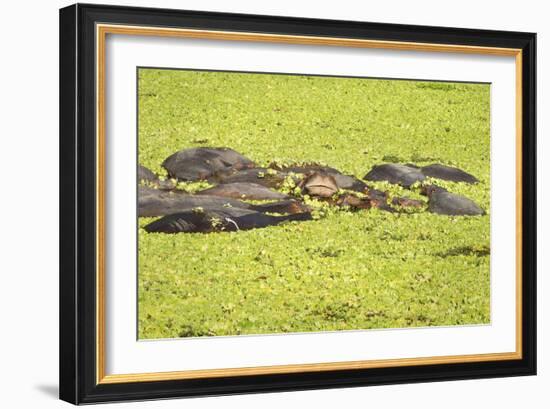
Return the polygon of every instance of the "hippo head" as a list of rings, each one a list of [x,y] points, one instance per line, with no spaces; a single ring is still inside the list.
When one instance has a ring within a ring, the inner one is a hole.
[[[324,172],[317,171],[309,173],[307,177],[301,181],[301,187],[309,194],[313,196],[323,197],[327,198],[332,196],[338,192],[338,187],[336,182],[333,176],[328,174]]]

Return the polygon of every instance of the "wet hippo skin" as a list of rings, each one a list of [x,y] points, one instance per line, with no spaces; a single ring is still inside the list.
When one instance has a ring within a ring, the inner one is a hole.
[[[463,196],[449,192],[443,188],[435,186],[428,186],[423,189],[424,194],[428,196],[429,200],[428,205],[428,211],[441,215],[464,216],[477,216],[484,215],[485,211],[478,206],[475,202]]]
[[[168,172],[171,177],[184,181],[192,181],[205,180],[220,172],[225,172],[231,170],[236,170],[253,167],[255,163],[232,149],[223,147],[224,148],[192,148],[179,151],[170,156],[164,161],[162,165]]]
[[[283,216],[274,216],[251,210],[243,209],[223,209],[225,210],[190,211],[182,212],[166,216],[145,226],[145,230],[149,232],[168,233],[210,233],[214,232],[247,230],[277,225],[284,222],[295,221],[304,221],[312,219],[310,213],[302,213]]]

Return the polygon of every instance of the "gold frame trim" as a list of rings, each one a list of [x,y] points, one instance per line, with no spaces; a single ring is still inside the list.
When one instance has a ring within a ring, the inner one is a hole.
[[[272,374],[285,374],[303,372],[320,372],[324,371],[459,363],[517,360],[522,359],[522,157],[522,49],[457,45],[373,40],[309,36],[300,36],[256,33],[119,25],[96,24],[96,56],[97,160],[96,180],[97,202],[97,237],[96,314],[97,318],[96,327],[97,340],[96,345],[96,384],[109,384],[238,376]],[[105,242],[105,71],[105,43],[107,34],[207,39],[214,40],[259,42],[382,49],[392,50],[442,52],[510,56],[515,56],[516,72],[516,249],[516,348],[515,352],[410,358],[319,363],[311,364],[285,365],[162,372],[106,375],[105,370],[105,264],[104,256]]]

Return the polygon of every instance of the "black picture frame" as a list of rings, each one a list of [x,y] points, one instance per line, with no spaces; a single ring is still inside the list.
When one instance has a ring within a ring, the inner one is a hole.
[[[190,11],[78,4],[60,9],[60,318],[60,398],[73,404],[134,400],[316,389],[526,375],[536,375],[536,137],[536,34],[529,33],[357,22]],[[97,384],[96,315],[96,157],[96,75],[94,62],[96,57],[96,23],[185,28],[325,37],[510,48],[522,49],[522,133],[522,176],[523,180],[522,207],[522,359],[512,360],[310,372],[108,384]]]

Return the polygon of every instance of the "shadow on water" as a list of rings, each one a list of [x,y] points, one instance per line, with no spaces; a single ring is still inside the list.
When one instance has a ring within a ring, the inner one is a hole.
[[[450,249],[444,252],[436,253],[435,255],[442,258],[462,255],[467,256],[485,257],[490,255],[490,248],[487,246],[474,247],[472,246],[461,246],[463,247],[458,247]]]

